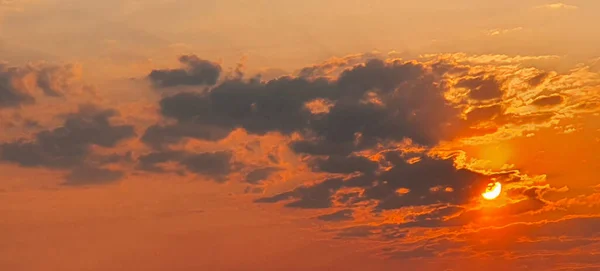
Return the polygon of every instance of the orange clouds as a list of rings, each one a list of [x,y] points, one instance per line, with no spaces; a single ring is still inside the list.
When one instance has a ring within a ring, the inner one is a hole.
[[[4,67],[0,74],[0,104],[4,103],[4,110],[19,112],[36,101],[32,93],[51,100],[61,97],[77,110],[57,113],[59,127],[36,122],[36,118],[5,114],[11,119],[6,125],[31,129],[28,134],[5,139],[0,145],[0,161],[26,168],[47,168],[63,174],[63,185],[100,185],[142,177],[199,179],[229,187],[251,199],[254,207],[302,210],[308,220],[327,225],[326,235],[343,240],[363,240],[375,255],[395,260],[434,259],[444,262],[454,258],[493,257],[511,261],[527,261],[535,255],[581,255],[580,247],[596,244],[599,237],[585,223],[596,225],[597,192],[578,194],[568,186],[554,186],[549,175],[531,173],[513,161],[517,152],[509,141],[543,131],[559,130],[563,133],[576,133],[584,128],[576,120],[598,112],[600,76],[588,67],[580,66],[568,72],[547,71],[528,64],[558,59],[553,56],[524,56],[447,54],[423,56],[412,60],[370,58],[376,55],[366,54],[338,58],[302,69],[297,74],[264,81],[259,76],[247,77],[239,70],[236,76],[223,76],[220,64],[192,55],[180,56],[181,68],[149,70],[145,79],[151,83],[144,100],[94,101],[96,105],[84,103],[70,91],[80,76],[80,70],[74,66]],[[490,181],[502,182],[502,194],[494,201],[482,201],[481,194]],[[557,260],[557,266],[567,267],[567,261]],[[568,232],[572,227],[581,227],[582,232]]]

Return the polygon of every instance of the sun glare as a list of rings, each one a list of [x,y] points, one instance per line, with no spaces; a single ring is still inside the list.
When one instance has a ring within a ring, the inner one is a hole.
[[[502,189],[502,186],[500,182],[497,182],[493,183],[493,182],[487,185],[489,186],[487,187],[485,192],[483,193],[482,194],[483,198],[490,200],[496,199],[500,194]]]

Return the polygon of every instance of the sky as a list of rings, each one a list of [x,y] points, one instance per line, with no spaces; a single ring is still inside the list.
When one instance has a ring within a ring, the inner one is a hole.
[[[161,271],[378,270],[469,271],[473,270],[584,271],[600,270],[600,184],[595,167],[600,161],[600,30],[596,25],[600,2],[593,0],[506,0],[502,1],[306,0],[145,0],[0,0],[0,271],[67,271],[142,270]],[[489,201],[481,196],[492,183],[501,187],[499,196]]]

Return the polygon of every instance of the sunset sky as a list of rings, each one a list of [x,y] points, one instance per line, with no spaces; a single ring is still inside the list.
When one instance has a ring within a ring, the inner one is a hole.
[[[600,0],[549,1],[545,0],[302,0],[0,0],[0,270],[21,271],[280,271],[395,270],[439,271],[571,271],[600,271],[600,181],[595,166],[600,165]],[[489,183],[501,183],[501,194],[491,201],[481,197]]]

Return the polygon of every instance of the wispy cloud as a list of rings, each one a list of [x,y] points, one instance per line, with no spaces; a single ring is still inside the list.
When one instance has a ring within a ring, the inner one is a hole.
[[[549,9],[554,10],[565,9],[572,10],[580,8],[578,6],[561,3],[559,2],[560,3],[555,3],[538,6],[536,7],[539,9]]]
[[[511,33],[516,32],[523,30],[523,27],[516,27],[512,28],[497,28],[488,30],[484,32],[485,35],[490,36],[494,36],[503,35]]]

